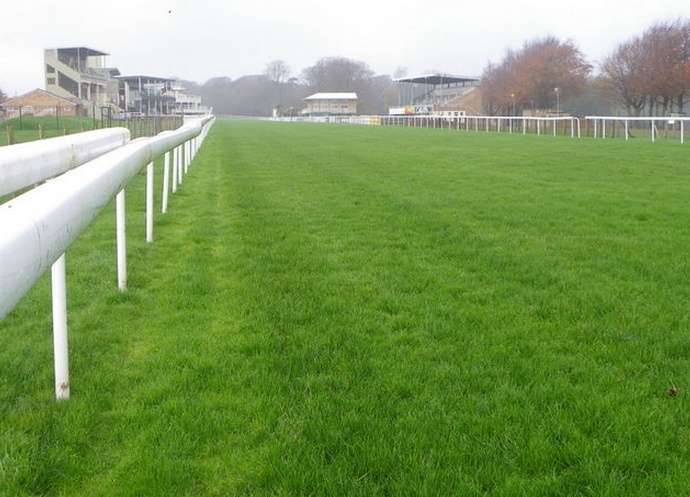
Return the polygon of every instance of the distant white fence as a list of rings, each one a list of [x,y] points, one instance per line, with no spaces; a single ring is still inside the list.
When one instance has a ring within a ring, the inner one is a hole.
[[[587,116],[585,119],[593,123],[593,138],[608,138],[607,129],[607,124],[609,124],[609,135],[611,132],[611,124],[615,125],[619,123],[622,126],[625,140],[628,141],[631,137],[631,133],[633,130],[646,132],[648,130],[652,142],[655,142],[660,134],[659,125],[663,125],[664,131],[668,132],[670,131],[673,135],[677,134],[681,144],[685,144],[685,133],[686,123],[690,121],[689,117],[623,117],[601,116]],[[615,133],[615,126],[612,131]]]
[[[450,116],[428,115],[374,115],[372,116],[308,116],[271,118],[271,120],[286,122],[305,122],[335,124],[349,124],[422,128],[431,128],[455,130],[516,133],[527,134],[558,134],[560,125],[573,138],[581,136],[580,119],[576,117],[538,117],[516,116]]]
[[[169,190],[176,191],[215,119],[211,115],[188,122],[176,130],[163,132],[153,137],[129,141],[129,131],[119,128],[82,133],[58,138],[0,148],[0,195],[14,192],[41,181],[48,181],[0,205],[0,319],[4,318],[33,286],[42,274],[51,266],[55,365],[55,392],[58,399],[69,399],[69,385],[65,274],[65,251],[109,202],[116,197],[116,228],[118,288],[125,292],[127,283],[125,228],[125,186],[146,165],[146,242],[153,242],[153,160],[164,155],[161,212],[167,212]],[[169,171],[172,162],[172,179]]]
[[[567,116],[563,117],[492,116],[386,115],[374,115],[370,116],[308,116],[271,118],[270,120],[285,122],[306,122],[330,124],[345,124],[423,128],[429,128],[483,132],[500,132],[512,134],[567,135],[573,138],[581,138],[586,135],[580,118]],[[651,136],[652,143],[656,141],[663,131],[667,137],[678,138],[681,144],[685,143],[685,129],[690,118],[686,117],[630,117],[586,116],[585,121],[592,126],[592,138],[616,137],[620,134],[616,132],[615,123],[622,128],[626,140],[630,139],[636,130],[635,136]],[[663,130],[658,129],[663,123]]]

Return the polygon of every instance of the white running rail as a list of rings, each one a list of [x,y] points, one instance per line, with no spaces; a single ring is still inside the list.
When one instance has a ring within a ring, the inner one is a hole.
[[[660,123],[670,127],[675,134],[677,125],[677,131],[681,144],[685,144],[685,132],[686,122],[690,122],[690,117],[626,117],[604,116],[586,116],[585,119],[593,123],[593,138],[607,138],[607,123],[623,123],[625,140],[628,141],[631,136],[631,125],[641,124],[649,129],[652,142],[655,142],[659,134],[658,125]]]
[[[125,128],[111,128],[86,132],[62,137],[52,138],[0,148],[0,196],[10,194],[68,171],[119,147],[130,141],[130,132]]]
[[[51,266],[55,365],[55,393],[57,399],[68,399],[70,393],[68,363],[65,272],[65,252],[77,237],[112,199],[116,197],[116,228],[118,289],[126,291],[125,199],[125,185],[146,165],[146,241],[153,242],[153,160],[164,155],[162,211],[166,212],[170,182],[176,191],[215,119],[211,115],[188,122],[174,131],[166,131],[150,138],[142,138],[129,142],[128,130],[106,130],[95,138],[92,132],[62,138],[0,148],[0,182],[12,177],[12,185],[3,189],[8,193],[68,170],[64,173],[0,205],[0,319],[4,318],[33,286],[42,274]],[[24,160],[36,165],[21,173]],[[172,179],[169,177],[172,151]],[[41,157],[47,158],[45,164],[40,164]]]
[[[315,116],[283,117],[271,118],[271,120],[286,122],[306,122],[336,124],[356,124],[365,125],[447,129],[452,130],[498,132],[545,135],[557,136],[559,123],[563,123],[571,138],[581,138],[581,128],[580,119],[576,117],[538,117],[516,116],[483,116],[477,115],[465,116],[409,115],[375,115],[371,116]]]

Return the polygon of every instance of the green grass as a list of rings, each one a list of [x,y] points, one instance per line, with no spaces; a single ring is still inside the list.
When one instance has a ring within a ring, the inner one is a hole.
[[[0,326],[0,494],[15,496],[307,496],[684,496],[690,494],[690,406],[688,401],[690,302],[690,149],[676,144],[491,135],[429,130],[268,123],[219,120],[165,217],[156,213],[155,244],[144,244],[143,177],[138,177],[127,190],[130,291],[120,295],[115,288],[114,211],[109,207],[67,253],[72,400],[54,403],[49,282],[45,277]],[[680,391],[676,398],[665,395],[673,385]]]
[[[39,124],[43,129],[43,138],[49,138],[74,133],[82,131],[88,131],[94,129],[93,119],[88,117],[62,116],[57,121],[55,117],[45,117],[23,116],[20,124],[19,118],[10,119],[4,122],[0,126],[0,146],[7,145],[7,132],[6,127],[9,125],[12,129],[14,143],[20,143],[32,141],[39,139]]]

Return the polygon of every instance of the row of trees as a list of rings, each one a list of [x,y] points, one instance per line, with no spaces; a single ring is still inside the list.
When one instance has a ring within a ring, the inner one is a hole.
[[[562,97],[577,95],[583,91],[593,67],[587,63],[583,55],[572,41],[563,42],[554,37],[547,37],[526,42],[520,50],[515,51],[509,50],[500,65],[489,64],[482,75],[482,95],[486,112],[493,114],[509,114],[516,115],[526,109],[543,109],[556,107],[555,103]]]
[[[385,113],[390,105],[397,103],[397,89],[389,75],[376,75],[366,63],[342,57],[327,57],[319,60],[312,66],[306,68],[297,76],[293,75],[291,68],[283,60],[276,60],[267,64],[263,74],[244,76],[234,80],[224,77],[214,78],[201,85],[186,81],[187,88],[200,94],[208,105],[213,106],[215,111],[222,114],[259,115],[270,115],[274,107],[279,107],[283,113],[297,113],[303,106],[303,99],[311,93],[320,92],[357,92],[359,99],[358,110],[362,113]]]
[[[641,35],[621,44],[602,64],[602,81],[610,92],[629,113],[638,116],[644,113],[651,115],[666,114],[670,112],[684,112],[690,87],[690,20],[656,23]]]
[[[690,19],[657,23],[638,36],[621,44],[600,64],[599,73],[592,77],[593,68],[573,41],[561,41],[553,36],[529,41],[518,51],[509,50],[500,64],[489,64],[482,75],[482,93],[485,111],[494,114],[518,114],[527,109],[557,109],[560,101],[571,107],[585,93],[597,101],[600,112],[611,103],[616,111],[624,111],[631,115],[666,115],[672,112],[684,113],[690,94]]]

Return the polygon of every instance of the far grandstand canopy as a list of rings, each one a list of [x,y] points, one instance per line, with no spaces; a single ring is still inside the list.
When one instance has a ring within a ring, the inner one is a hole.
[[[458,75],[446,73],[431,73],[422,75],[398,78],[393,81],[403,83],[425,84],[434,85],[460,83],[470,83],[479,81],[479,77]]]

